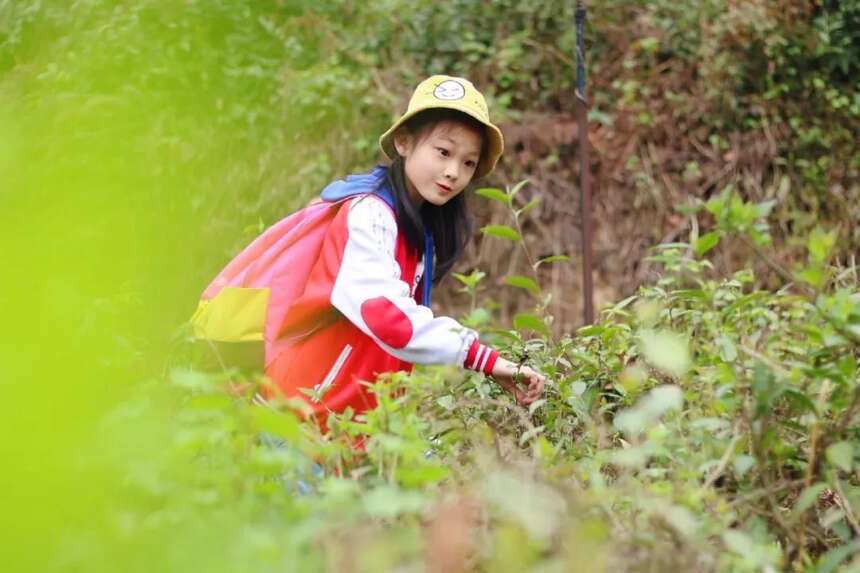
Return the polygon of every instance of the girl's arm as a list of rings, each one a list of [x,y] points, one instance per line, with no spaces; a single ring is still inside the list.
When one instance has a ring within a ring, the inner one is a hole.
[[[347,238],[331,295],[331,303],[362,331],[376,341],[386,352],[405,361],[422,364],[454,364],[490,375],[522,404],[528,404],[539,398],[543,390],[545,377],[529,367],[515,364],[499,356],[498,352],[480,342],[476,332],[463,326],[450,317],[436,317],[429,308],[416,302],[408,284],[400,278],[401,270],[395,258],[397,227],[393,212],[380,199],[368,198],[352,201],[347,217]]]
[[[498,358],[496,351],[480,343],[476,332],[465,327],[452,318],[434,316],[430,308],[418,304],[414,298],[408,283],[401,279],[401,269],[395,257],[398,230],[394,215],[390,208],[376,197],[364,197],[351,201],[346,219],[347,236],[331,294],[331,302],[344,316],[375,341],[388,353],[404,361],[422,364],[458,364],[470,369],[491,374]]]

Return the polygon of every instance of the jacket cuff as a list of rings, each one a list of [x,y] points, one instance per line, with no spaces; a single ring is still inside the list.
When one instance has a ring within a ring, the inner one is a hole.
[[[491,374],[495,363],[499,355],[497,351],[485,345],[481,344],[477,338],[476,338],[468,349],[463,366],[466,368],[489,375]]]

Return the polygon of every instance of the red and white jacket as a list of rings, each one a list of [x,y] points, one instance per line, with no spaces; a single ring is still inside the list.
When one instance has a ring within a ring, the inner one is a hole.
[[[303,396],[319,417],[330,411],[340,412],[350,406],[356,413],[374,407],[375,399],[362,382],[373,381],[378,374],[411,369],[413,364],[453,364],[490,374],[498,356],[496,351],[480,343],[476,332],[465,327],[452,318],[434,315],[430,308],[419,303],[424,279],[424,256],[408,248],[404,234],[399,231],[394,211],[382,196],[366,192],[339,202],[338,211],[328,229],[319,256],[313,265],[304,291],[289,308],[279,329],[278,351],[267,358],[266,373],[282,396]],[[310,398],[299,392],[300,387],[316,389],[316,398]]]

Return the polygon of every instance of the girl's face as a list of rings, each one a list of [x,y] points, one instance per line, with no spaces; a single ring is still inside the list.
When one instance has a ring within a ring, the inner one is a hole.
[[[443,121],[436,124],[426,136],[417,138],[406,133],[395,137],[394,143],[398,153],[403,157],[406,181],[410,197],[417,206],[426,201],[438,206],[443,205],[463,191],[472,178],[480,158],[483,135],[456,121]]]

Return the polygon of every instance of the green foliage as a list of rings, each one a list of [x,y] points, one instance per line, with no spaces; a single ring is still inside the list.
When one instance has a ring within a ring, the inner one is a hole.
[[[851,561],[857,550],[852,538],[860,488],[855,475],[860,397],[857,366],[860,346],[842,336],[808,298],[788,293],[751,290],[749,272],[718,280],[703,277],[704,266],[681,247],[662,250],[666,271],[657,283],[604,310],[602,321],[556,341],[548,340],[541,316],[517,315],[513,327],[544,334],[528,339],[511,330],[506,352],[521,356],[549,376],[546,397],[523,410],[482,374],[461,374],[447,368],[425,368],[410,376],[396,373],[373,384],[380,405],[361,415],[329,415],[327,435],[283,409],[273,410],[224,395],[222,383],[234,376],[175,369],[168,385],[149,386],[110,417],[112,442],[119,448],[129,439],[159,447],[135,465],[131,480],[122,487],[126,537],[112,538],[115,552],[123,555],[146,515],[153,541],[214,519],[226,537],[212,567],[270,570],[287,561],[297,570],[312,570],[347,558],[362,570],[420,566],[430,542],[425,535],[426,519],[454,488],[465,491],[485,509],[488,533],[469,559],[478,568],[500,568],[500,558],[517,568],[574,567],[581,550],[595,556],[594,570],[649,568],[755,572],[762,569],[833,570]],[[858,283],[840,285],[848,294],[821,292],[841,317],[860,311]],[[483,275],[459,275],[467,294],[477,288]],[[285,443],[277,447],[260,440],[260,431]],[[363,449],[350,447],[360,438]]]
[[[755,243],[761,245],[769,242],[768,225],[764,220],[773,208],[775,201],[768,201],[757,204],[746,202],[732,191],[731,185],[723,190],[720,195],[710,200],[705,204],[705,208],[715,217],[717,230],[725,233],[736,232],[748,234]],[[696,251],[706,252],[708,244],[715,239],[706,239],[704,247],[700,244],[701,238],[696,243]]]
[[[263,407],[225,390],[243,374],[201,369],[182,322],[204,283],[239,246],[316,193],[325,181],[368,164],[377,156],[375,139],[405,102],[405,88],[433,71],[466,74],[484,87],[495,116],[515,121],[524,111],[570,112],[572,104],[572,1],[330,2],[0,1],[0,221],[4,230],[3,337],[0,347],[2,487],[5,570],[216,571],[419,570],[443,550],[427,533],[448,497],[462,491],[479,503],[483,521],[468,565],[481,570],[857,570],[860,304],[856,266],[834,266],[856,241],[856,127],[859,114],[858,2],[590,2],[589,47],[593,120],[606,128],[631,120],[645,133],[656,126],[654,104],[663,102],[720,158],[736,133],[758,130],[774,136],[773,189],[757,199],[745,185],[711,195],[702,206],[715,225],[700,236],[657,248],[649,259],[663,268],[659,279],[604,310],[600,323],[551,338],[548,296],[537,269],[569,260],[563,254],[532,256],[523,225],[542,200],[525,183],[476,191],[504,208],[508,223],[485,227],[488,241],[505,240],[524,251],[534,276],[491,277],[523,292],[524,307],[505,325],[476,295],[489,281],[481,270],[455,275],[472,303],[463,321],[514,357],[549,375],[547,395],[524,410],[482,375],[427,368],[376,383],[379,407],[360,416],[331,415],[327,435],[298,415],[295,403]],[[717,278],[708,256],[725,238],[742,236],[760,253],[771,235],[763,220],[771,211],[805,234],[805,261],[796,268],[774,268],[785,284],[779,291],[758,290],[752,270]],[[694,182],[702,173],[699,160],[682,158],[683,178]],[[657,94],[662,76],[678,77],[683,86]],[[838,234],[828,219],[847,221]]]

